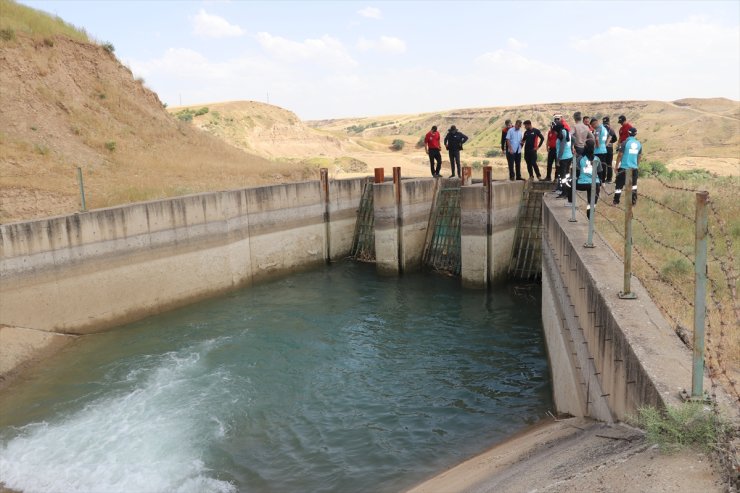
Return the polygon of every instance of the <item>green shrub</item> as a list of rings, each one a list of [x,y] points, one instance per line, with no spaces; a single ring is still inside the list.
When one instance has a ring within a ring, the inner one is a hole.
[[[11,41],[15,39],[15,31],[11,28],[6,28],[4,29],[0,29],[0,38],[4,41]]]
[[[115,48],[113,44],[109,42],[106,42],[102,44],[102,48],[107,52],[111,54],[112,54],[115,52]]]
[[[116,142],[114,141],[108,141],[106,142],[105,143],[105,147],[107,150],[111,152],[115,151],[116,147]]]
[[[54,42],[53,39],[49,38],[44,38],[43,40],[43,44],[48,47],[52,47],[54,46]]]
[[[639,176],[642,177],[648,175],[667,176],[669,173],[667,168],[665,164],[661,162],[657,161],[652,161],[645,163],[641,163],[639,170]]]
[[[404,141],[400,139],[394,139],[391,145],[391,149],[395,151],[399,151],[403,149],[405,145]]]
[[[209,108],[207,107],[203,107],[196,111],[195,110],[194,116],[200,116],[208,113],[209,112]]]
[[[672,281],[677,281],[683,278],[692,271],[692,266],[690,262],[684,258],[679,258],[668,261],[661,270],[661,275],[665,280]]]
[[[182,121],[187,122],[191,122],[195,113],[191,110],[189,109],[185,109],[175,113],[176,118],[177,118]]]
[[[35,144],[34,147],[35,152],[39,154],[44,156],[48,155],[49,151],[49,147],[43,144]]]
[[[482,161],[482,165],[484,166],[488,166],[490,165],[490,161],[486,159]]]
[[[698,402],[688,402],[677,407],[669,406],[664,413],[652,407],[644,407],[639,410],[638,425],[646,430],[648,440],[652,443],[658,444],[662,451],[676,451],[689,446],[696,446],[705,450],[711,449],[719,440],[720,436],[728,431],[729,425],[709,408]]]
[[[425,136],[421,136],[423,137],[420,137],[416,144],[416,148],[420,148],[425,147]]]
[[[501,151],[497,149],[492,149],[487,151],[485,157],[491,158],[493,157],[497,157],[502,155]]]

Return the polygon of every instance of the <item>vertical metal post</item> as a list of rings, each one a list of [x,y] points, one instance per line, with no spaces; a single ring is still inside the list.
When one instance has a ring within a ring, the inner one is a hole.
[[[486,200],[486,248],[485,271],[485,285],[488,286],[490,281],[491,274],[492,252],[492,244],[491,246],[492,236],[492,166],[485,166],[483,169],[483,184],[485,188]]]
[[[704,351],[704,342],[706,307],[707,259],[708,213],[707,203],[708,199],[708,192],[696,192],[695,252],[695,291],[694,314],[693,358],[692,381],[692,399],[703,399]]]
[[[378,184],[384,182],[384,168],[375,168],[374,171],[374,183]]]
[[[583,245],[587,248],[594,248],[593,241],[594,224],[595,216],[595,203],[596,187],[597,171],[592,160],[591,190],[589,205],[589,218],[588,233],[587,242]]]
[[[571,174],[571,217],[568,222],[576,222],[576,206],[577,208],[576,200],[577,196],[576,189],[576,168],[577,164],[576,159],[577,159],[575,154],[572,159]]]
[[[330,263],[331,259],[331,255],[330,251],[331,247],[330,236],[330,210],[329,193],[328,168],[320,168],[320,176],[321,190],[324,208],[323,219],[325,227],[325,239],[324,243],[325,253],[325,262]]]
[[[405,261],[404,260],[403,235],[403,214],[401,198],[401,167],[393,167],[393,182],[395,198],[396,208],[397,245],[398,267],[398,272],[403,273]]]
[[[622,195],[628,195],[625,199],[625,234],[624,257],[624,284],[623,291],[618,293],[619,298],[624,299],[636,299],[635,293],[631,292],[631,271],[632,249],[633,238],[632,237],[632,199],[631,195],[632,189],[632,169],[624,169],[626,181]],[[625,189],[629,193],[624,193]]]
[[[80,191],[81,201],[81,211],[86,212],[86,201],[85,197],[83,177],[81,167],[77,167],[77,173],[78,183]]]
[[[472,184],[472,168],[467,166],[463,167],[462,168],[462,177],[461,185],[464,186],[468,186]]]

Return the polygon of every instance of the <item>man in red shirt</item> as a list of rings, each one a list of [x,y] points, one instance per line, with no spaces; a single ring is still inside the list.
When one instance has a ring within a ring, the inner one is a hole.
[[[554,130],[555,122],[553,121],[550,126],[546,139],[546,145],[548,153],[547,158],[547,172],[546,176],[545,181],[552,181],[552,171],[553,165],[556,161],[556,150],[557,134]],[[557,165],[556,167],[556,175],[557,173]]]
[[[629,123],[624,115],[620,115],[618,118],[618,122],[620,123],[619,136],[619,145],[626,141],[629,136],[629,130],[634,127]]]
[[[437,130],[437,126],[435,124],[426,135],[424,140],[426,153],[428,154],[430,162],[431,173],[433,177],[439,177],[442,162],[440,146],[440,135]],[[436,162],[436,168],[435,165],[435,160]]]

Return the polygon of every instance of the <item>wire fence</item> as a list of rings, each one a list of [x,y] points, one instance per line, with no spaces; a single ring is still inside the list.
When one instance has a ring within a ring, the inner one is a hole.
[[[693,327],[694,291],[695,248],[697,216],[690,213],[696,206],[696,194],[704,191],[679,184],[658,175],[651,175],[641,181],[638,195],[640,204],[633,215],[633,222],[638,226],[633,233],[632,250],[640,261],[633,264],[632,274],[639,278],[651,294],[651,298],[670,321],[675,331],[687,345],[691,346],[689,327]],[[711,190],[707,206],[709,213],[707,269],[707,293],[710,301],[706,306],[704,360],[711,388],[710,393],[713,411],[719,418],[720,414],[717,398],[718,389],[722,387],[736,404],[740,404],[740,385],[732,368],[737,362],[740,345],[740,311],[737,298],[738,266],[736,261],[738,224],[728,228],[727,219],[737,218],[738,210],[726,206],[735,202],[740,191],[735,183],[731,193],[722,193],[718,190]],[[619,251],[615,243],[624,242],[624,212],[608,200],[603,201],[612,206],[596,208],[596,215],[606,238],[613,237],[612,249]],[[720,462],[736,476],[739,468],[737,447],[734,440],[739,432],[736,428],[729,427],[721,431],[716,445]],[[678,276],[671,275],[671,266],[691,265]],[[613,195],[607,188],[601,187],[604,198]]]
[[[670,266],[690,265],[692,273],[696,264],[694,256],[694,235],[696,218],[691,216],[686,209],[694,205],[694,195],[702,190],[679,185],[657,175],[651,175],[648,180],[643,179],[639,191],[639,201],[646,201],[651,206],[650,215],[634,214],[633,221],[638,226],[633,236],[633,251],[643,264],[633,272],[653,294],[653,300],[672,323],[675,331],[685,339],[686,327],[692,327],[694,321],[690,318],[694,305],[694,284],[688,276],[678,277],[670,275]],[[713,395],[720,381],[736,402],[740,404],[740,387],[731,370],[731,356],[726,354],[735,342],[728,340],[738,328],[740,318],[737,299],[737,277],[734,251],[737,247],[717,204],[710,200],[709,207],[711,214],[708,234],[709,258],[707,273],[709,303],[707,307],[705,357]],[[616,206],[605,208],[597,208],[597,216],[605,221],[610,231],[624,239],[623,227],[615,222],[621,213]],[[666,238],[665,214],[672,216],[673,231],[682,230],[688,234],[676,234]],[[657,184],[673,196],[673,200],[668,200],[652,187],[644,186],[645,182]],[[668,253],[685,263],[665,262]],[[683,310],[677,310],[675,304],[677,298],[683,305]],[[602,189],[606,198],[612,195],[608,189]],[[670,293],[670,297],[655,294]]]

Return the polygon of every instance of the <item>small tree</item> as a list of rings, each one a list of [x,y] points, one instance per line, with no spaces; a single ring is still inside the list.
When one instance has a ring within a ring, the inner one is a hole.
[[[395,151],[399,151],[403,149],[405,145],[404,141],[400,139],[396,139],[392,141],[391,149]]]

